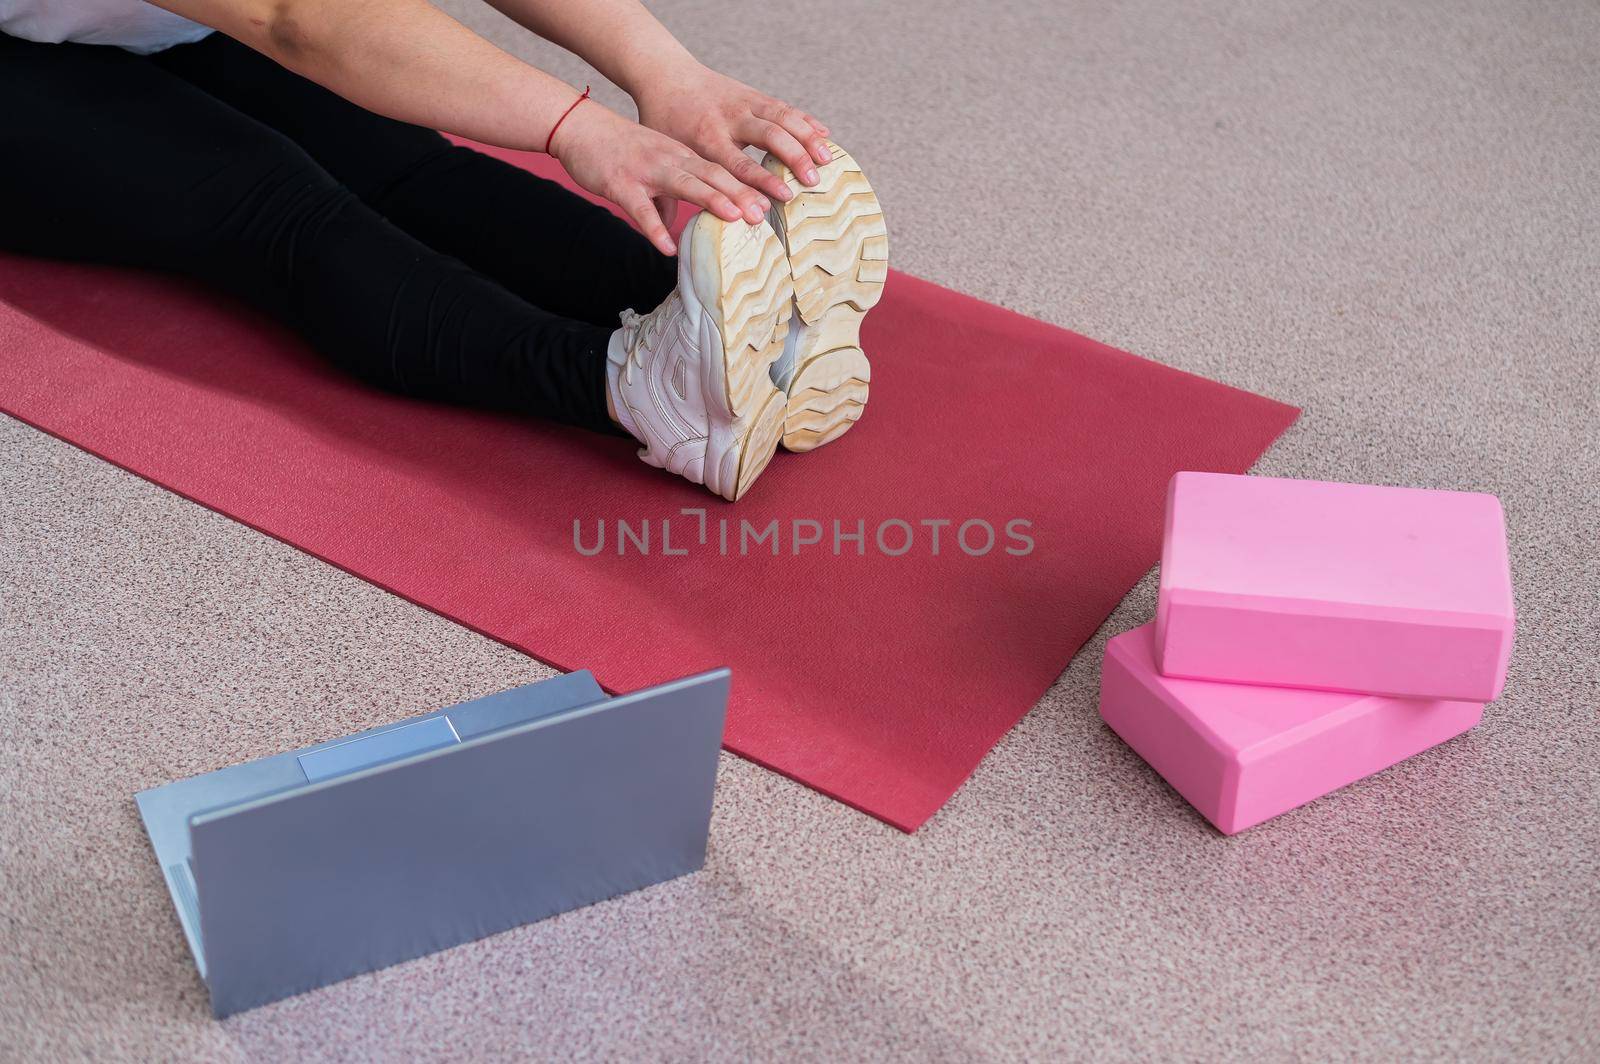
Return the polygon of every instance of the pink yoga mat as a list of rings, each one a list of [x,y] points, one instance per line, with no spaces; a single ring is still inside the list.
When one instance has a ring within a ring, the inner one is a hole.
[[[0,408],[108,460],[562,669],[590,667],[607,689],[626,691],[724,664],[734,671],[727,748],[910,832],[938,810],[1003,734],[1032,706],[1135,581],[1158,559],[1166,484],[1176,470],[1244,471],[1295,417],[1294,408],[1159,365],[897,272],[863,334],[873,365],[871,400],[859,425],[839,441],[806,455],[779,454],[745,500],[733,505],[640,463],[627,440],[384,395],[343,376],[263,317],[189,284],[141,273],[0,255]],[[774,520],[783,539],[775,557],[769,539],[740,554],[741,520],[759,534]],[[617,554],[617,520],[638,534],[650,522],[649,556],[630,538]],[[574,547],[575,521],[587,550],[605,521],[606,550],[590,558]],[[833,554],[834,521],[844,535],[866,531]],[[729,555],[720,554],[719,522],[730,526]],[[664,520],[675,552],[661,553]]]

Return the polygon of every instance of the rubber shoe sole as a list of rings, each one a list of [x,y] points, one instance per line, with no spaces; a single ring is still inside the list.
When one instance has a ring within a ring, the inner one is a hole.
[[[721,410],[712,409],[705,473],[706,486],[731,502],[742,497],[771,460],[784,429],[786,397],[771,381],[771,368],[782,354],[792,312],[793,282],[782,243],[768,225],[752,226],[742,221],[725,222],[703,211],[692,222],[693,277],[697,295],[718,332],[723,356],[706,367],[714,375],[704,383],[709,401],[720,401]]]
[[[856,161],[834,143],[828,142],[834,160],[818,169],[818,184],[810,189],[800,185],[785,163],[769,153],[763,165],[787,183],[796,194],[789,202],[775,205],[770,218],[786,249],[794,291],[797,337],[794,369],[786,388],[782,446],[793,452],[806,452],[840,437],[861,416],[869,394],[870,364],[860,345],[860,325],[866,313],[880,300],[888,271],[888,235],[880,203]]]

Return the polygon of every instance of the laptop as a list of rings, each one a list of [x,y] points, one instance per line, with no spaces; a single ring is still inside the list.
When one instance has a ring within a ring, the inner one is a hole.
[[[722,669],[611,698],[587,671],[570,673],[353,735],[142,791],[135,798],[199,971],[218,1018],[682,875],[703,866],[730,678]]]

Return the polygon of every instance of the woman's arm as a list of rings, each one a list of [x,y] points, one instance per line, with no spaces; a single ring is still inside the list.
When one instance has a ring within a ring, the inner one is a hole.
[[[542,151],[553,127],[579,95],[570,86],[506,53],[423,0],[155,0],[160,6],[222,31],[290,69],[379,114],[514,149]],[[668,136],[629,121],[591,100],[576,108],[559,129],[551,147],[581,186],[622,206],[664,254],[676,251],[652,200],[671,197],[696,203],[721,217],[759,219],[762,207],[753,192],[737,204],[723,189],[749,191],[729,173]]]
[[[393,118],[516,149],[541,151],[552,126],[578,93],[550,75],[526,65],[422,0],[158,0],[160,6],[215,28],[359,105]]]
[[[636,100],[641,122],[684,143],[751,186],[782,200],[791,195],[782,181],[742,154],[746,145],[769,150],[782,159],[806,186],[816,182],[814,164],[825,164],[833,158],[825,142],[829,129],[807,113],[701,65],[638,0],[487,0],[493,6],[537,34],[583,57]],[[742,26],[734,34],[751,31]]]

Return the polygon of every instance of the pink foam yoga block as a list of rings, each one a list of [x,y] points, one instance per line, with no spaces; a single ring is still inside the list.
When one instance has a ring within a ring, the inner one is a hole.
[[[1485,494],[1188,472],[1179,472],[1170,483],[1156,622],[1157,662],[1167,676],[1415,697],[1490,701],[1503,687],[1513,638],[1514,610],[1503,514],[1497,497]]]
[[[1478,702],[1406,699],[1348,693],[1175,679],[1159,674],[1154,659],[1154,625],[1148,624],[1113,638],[1107,645],[1102,672],[1100,714],[1108,725],[1224,834],[1234,834],[1376,772],[1464,732],[1480,721],[1484,706]]]

